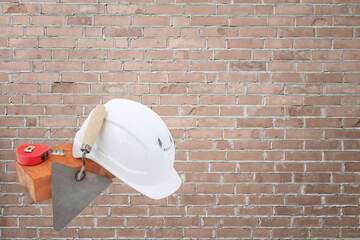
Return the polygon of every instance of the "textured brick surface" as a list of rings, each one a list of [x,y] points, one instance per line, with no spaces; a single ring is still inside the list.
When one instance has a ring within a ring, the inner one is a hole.
[[[257,239],[282,238],[352,238],[359,239],[360,143],[360,3],[356,0],[113,0],[74,0],[16,1],[5,0],[0,3],[0,224],[0,239],[35,238],[126,238],[205,238]],[[70,142],[86,117],[96,104],[104,103],[114,98],[123,98],[138,101],[150,107],[162,117],[172,132],[177,147],[175,167],[184,182],[181,188],[166,199],[156,201],[146,198],[118,180],[64,230],[58,233],[51,229],[52,206],[50,200],[35,205],[17,182],[15,171],[15,149],[22,143],[44,143],[53,146]]]

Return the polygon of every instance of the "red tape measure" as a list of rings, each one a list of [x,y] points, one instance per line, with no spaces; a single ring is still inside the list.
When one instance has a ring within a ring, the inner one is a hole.
[[[50,150],[49,146],[40,144],[21,144],[17,149],[16,153],[17,157],[17,161],[22,165],[36,165],[41,163],[47,159],[50,155]]]

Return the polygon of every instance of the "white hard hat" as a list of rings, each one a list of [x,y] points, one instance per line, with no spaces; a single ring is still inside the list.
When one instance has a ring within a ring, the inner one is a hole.
[[[124,182],[138,191],[153,199],[160,199],[168,196],[175,192],[181,184],[181,180],[173,167],[174,163],[175,149],[173,139],[166,125],[158,115],[146,106],[137,102],[123,99],[113,99],[105,104],[106,112],[105,119],[91,151],[86,157],[93,160]],[[72,153],[75,158],[81,157],[82,153],[80,149],[90,115],[75,136]]]

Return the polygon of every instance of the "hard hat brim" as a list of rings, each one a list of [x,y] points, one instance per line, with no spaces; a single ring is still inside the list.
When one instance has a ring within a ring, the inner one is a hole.
[[[150,185],[142,186],[128,182],[124,179],[121,179],[120,175],[118,178],[122,180],[130,186],[134,188],[136,190],[150,198],[155,199],[155,200],[164,198],[176,192],[179,188],[181,184],[181,180],[174,168],[170,172],[169,177],[162,182],[155,185]]]

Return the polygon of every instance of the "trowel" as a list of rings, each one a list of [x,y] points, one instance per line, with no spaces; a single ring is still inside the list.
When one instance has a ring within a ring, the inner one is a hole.
[[[86,154],[90,153],[98,135],[105,117],[106,111],[105,107],[102,105],[97,105],[93,111],[88,123],[82,143],[81,147],[82,155],[82,166],[80,170],[55,162],[51,166],[52,195],[53,203],[53,226],[56,231],[60,231],[79,214],[98,196],[112,183],[111,179],[87,172],[85,172],[86,160]]]

